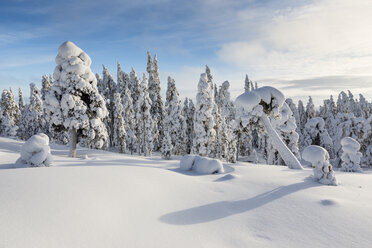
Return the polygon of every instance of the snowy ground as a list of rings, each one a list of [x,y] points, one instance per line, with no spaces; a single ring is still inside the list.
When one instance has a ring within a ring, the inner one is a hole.
[[[42,248],[59,247],[132,247],[214,247],[372,247],[372,174],[368,172],[363,174],[337,172],[336,177],[340,183],[338,187],[320,185],[308,178],[312,173],[309,168],[303,171],[291,170],[284,167],[241,163],[231,166],[225,164],[226,174],[202,176],[177,170],[179,160],[163,161],[159,157],[145,158],[94,150],[80,149],[77,156],[88,154],[88,159],[67,159],[67,146],[51,146],[55,161],[53,167],[12,169],[12,165],[18,157],[22,142],[0,137],[0,247]]]

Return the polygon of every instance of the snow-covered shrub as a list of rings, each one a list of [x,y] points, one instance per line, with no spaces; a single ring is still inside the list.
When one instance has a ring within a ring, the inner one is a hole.
[[[50,166],[52,162],[52,156],[50,152],[49,141],[48,136],[43,133],[38,134],[34,135],[23,144],[21,148],[21,157],[17,160],[16,164],[20,164],[28,165],[32,167],[37,167]]]
[[[273,146],[279,153],[285,163],[289,168],[302,169],[302,166],[296,157],[286,145],[273,127],[269,118],[274,119],[281,118],[281,109],[284,103],[285,98],[282,92],[272,87],[262,87],[242,94],[235,100],[235,105],[238,109],[236,119],[238,124],[244,127],[252,123],[257,123],[259,120],[263,125],[265,129],[263,131],[269,136]]]
[[[216,159],[213,159],[196,155],[184,155],[180,161],[180,169],[185,171],[192,170],[200,174],[208,174],[223,173],[224,171],[223,165],[220,160]]]
[[[314,176],[316,180],[323,184],[330,185],[337,185],[337,182],[332,169],[332,166],[329,161],[329,155],[327,151],[323,148],[319,146],[313,145],[309,145],[311,146],[306,147],[303,152],[302,154],[302,158],[312,164]]]
[[[360,144],[354,139],[350,137],[346,137],[341,140],[342,149],[342,153],[343,151],[341,158],[342,161],[341,166],[342,170],[349,172],[360,172],[362,171],[360,167],[360,162],[362,155],[359,151],[360,147]]]

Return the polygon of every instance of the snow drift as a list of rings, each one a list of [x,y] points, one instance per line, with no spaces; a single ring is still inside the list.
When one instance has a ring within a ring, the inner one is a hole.
[[[206,174],[223,173],[224,169],[222,164],[220,160],[203,157],[196,155],[184,155],[180,161],[180,169],[186,171],[192,170],[200,174]]]

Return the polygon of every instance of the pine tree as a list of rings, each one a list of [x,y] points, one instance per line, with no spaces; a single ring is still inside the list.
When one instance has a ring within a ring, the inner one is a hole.
[[[249,92],[251,90],[250,85],[250,81],[247,74],[246,75],[245,80],[245,84],[244,88],[245,92]]]
[[[186,135],[185,139],[186,145],[186,154],[190,154],[193,145],[194,133],[194,121],[195,107],[191,99],[186,98],[185,97],[184,106],[182,110],[182,114],[184,117],[186,121],[187,128],[186,129]]]
[[[153,61],[149,52],[148,53],[147,71],[149,76],[149,95],[152,102],[150,112],[153,119],[154,125],[154,130],[153,128],[154,136],[154,146],[155,150],[159,150],[162,145],[163,130],[164,114],[164,107],[161,95],[161,89],[160,82],[159,71],[156,54]]]
[[[108,116],[105,120],[106,127],[109,134],[109,142],[110,146],[114,146],[113,139],[114,141],[114,136],[113,138],[114,133],[113,131],[115,123],[114,122],[114,95],[116,92],[117,86],[115,82],[113,77],[106,67],[103,64],[103,71],[102,76],[103,74],[102,84],[106,86],[106,88],[103,95],[106,101],[106,107],[108,111],[109,115]]]
[[[30,86],[30,104],[26,105],[24,112],[23,111],[18,131],[18,136],[20,139],[27,140],[34,135],[42,132],[45,125],[45,121],[43,115],[43,103],[41,99],[40,92],[39,88],[35,84],[31,83]]]
[[[153,120],[151,114],[150,115],[151,101],[148,91],[148,80],[145,74],[143,74],[143,78],[142,82],[140,86],[140,90],[137,102],[137,109],[136,107],[137,115],[137,135],[138,147],[137,151],[139,155],[143,152],[144,156],[151,156],[153,148]]]
[[[306,113],[304,107],[303,103],[300,99],[298,102],[299,124],[300,124],[299,126],[299,130],[301,134],[302,134],[305,127],[305,125],[307,121]]]
[[[128,89],[129,79],[129,75],[122,70],[120,62],[118,62],[117,65],[117,88],[116,92],[118,92],[122,95],[120,96],[123,97],[124,92],[127,87]]]
[[[235,119],[235,111],[234,106],[231,100],[229,89],[230,87],[230,83],[227,81],[225,81],[221,86],[218,95],[218,100],[217,104],[221,111],[221,115],[225,118],[227,123],[229,123]]]
[[[136,121],[133,103],[132,97],[128,87],[130,85],[127,85],[122,93],[123,113],[124,120],[126,124],[126,135],[127,133],[126,142],[126,146],[129,153],[132,154],[136,151],[137,146],[136,129]]]
[[[126,129],[126,124],[123,116],[124,114],[124,110],[120,93],[115,93],[114,96],[113,109],[114,113],[113,115],[114,119],[113,136],[113,144],[117,151],[121,152],[119,153],[124,153],[126,150],[126,140],[127,136]]]
[[[206,73],[202,73],[198,85],[198,92],[196,98],[196,103],[194,121],[194,129],[195,137],[193,143],[193,153],[197,154],[201,156],[209,156],[215,148],[214,145],[216,138],[216,132],[214,128],[215,124],[214,118],[212,114],[213,108],[214,107],[213,100],[211,96],[212,89],[210,83],[208,83],[208,78]]]
[[[164,127],[164,137],[162,141],[162,146],[161,150],[162,158],[166,159],[167,160],[171,159],[171,156],[173,148],[171,137],[169,131],[168,132],[169,126],[165,124]],[[166,115],[165,119],[165,123],[169,123],[168,117]]]
[[[13,92],[9,90],[4,89],[2,95],[0,105],[0,131],[2,135],[9,136],[15,136],[17,131],[19,122],[21,117],[21,113],[19,109],[19,107],[15,100]]]
[[[41,94],[41,98],[44,102],[46,94],[51,88],[52,84],[53,81],[52,76],[44,75],[42,77],[42,83]]]
[[[26,105],[23,97],[23,93],[21,88],[19,88],[18,91],[18,102],[19,108],[21,112],[21,114],[23,113],[25,106]]]
[[[313,103],[312,97],[310,95],[309,98],[306,108],[306,119],[308,120],[315,117],[316,115],[315,107]]]
[[[59,126],[62,125],[70,131],[70,157],[76,157],[76,145],[78,141],[90,148],[102,148],[107,141],[108,137],[107,131],[102,121],[108,114],[103,97],[99,93],[97,87],[97,79],[90,69],[91,61],[90,57],[73,43],[69,41],[62,44],[59,48],[56,60],[57,65],[53,76],[55,80],[51,89],[46,95],[45,104],[47,119],[51,125]]]
[[[165,106],[166,112],[166,121],[165,126],[167,126],[168,131],[171,138],[173,149],[173,154],[178,155],[184,155],[186,152],[186,130],[187,126],[185,118],[182,114],[181,101],[179,97],[179,94],[176,88],[174,79],[168,76],[168,85],[166,93],[166,102]]]

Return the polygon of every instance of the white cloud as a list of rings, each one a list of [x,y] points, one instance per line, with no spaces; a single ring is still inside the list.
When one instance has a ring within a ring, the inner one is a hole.
[[[372,26],[372,1],[324,0],[302,6],[277,10],[264,22],[259,22],[255,30],[259,35],[243,39],[238,42],[234,41],[223,44],[217,55],[222,61],[252,70],[260,77],[269,76],[283,76],[297,78],[334,75],[356,75],[371,74],[372,62],[372,35],[370,31]],[[244,23],[243,16],[250,14],[251,10],[243,10],[240,14]],[[267,13],[261,18],[268,18]]]

